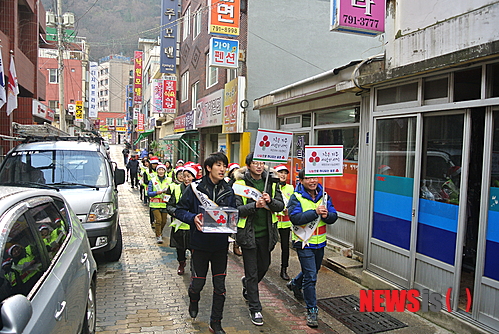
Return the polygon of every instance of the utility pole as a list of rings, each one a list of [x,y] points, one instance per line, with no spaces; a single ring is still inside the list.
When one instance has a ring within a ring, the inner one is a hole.
[[[62,0],[57,0],[57,36],[58,58],[58,70],[59,92],[59,114],[60,130],[66,132],[66,114],[64,98],[64,63],[63,40],[63,27],[62,4]]]

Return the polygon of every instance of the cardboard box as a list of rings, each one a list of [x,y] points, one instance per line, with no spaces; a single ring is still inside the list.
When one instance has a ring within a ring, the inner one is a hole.
[[[202,215],[203,228],[202,229],[204,233],[237,233],[238,211],[236,208],[228,207],[206,207],[200,206]]]

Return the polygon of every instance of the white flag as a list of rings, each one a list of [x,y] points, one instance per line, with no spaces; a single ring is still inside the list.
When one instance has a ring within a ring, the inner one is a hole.
[[[14,63],[14,57],[15,56],[11,55],[11,60],[10,64],[8,80],[7,99],[7,116],[11,116],[10,115],[15,108],[16,110],[18,106],[17,95],[19,94],[19,90],[17,76]]]
[[[5,77],[4,67],[3,62],[1,48],[0,51],[0,108],[5,104],[7,100],[6,96]]]

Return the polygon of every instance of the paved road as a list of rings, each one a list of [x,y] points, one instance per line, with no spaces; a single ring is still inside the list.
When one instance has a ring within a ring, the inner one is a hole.
[[[177,264],[175,250],[169,247],[169,228],[165,228],[163,245],[156,244],[154,234],[150,227],[147,207],[143,206],[139,200],[138,190],[131,189],[129,184],[119,185],[120,224],[122,228],[124,249],[120,261],[111,263],[105,262],[101,257],[96,257],[99,264],[97,287],[97,332],[102,334],[129,333],[208,333],[208,323],[210,314],[212,285],[209,277],[201,297],[199,315],[194,322],[189,316],[187,290],[190,280],[187,269],[185,275],[179,276],[176,272]],[[285,282],[279,276],[279,260],[280,252],[277,248],[273,253],[273,263],[266,278],[260,283],[260,294],[263,307],[264,326],[254,326],[249,318],[248,307],[241,294],[241,277],[243,273],[242,259],[230,252],[226,282],[227,296],[222,324],[227,333],[353,333],[321,309],[319,315],[320,321],[318,329],[311,329],[305,325],[305,306],[297,302],[285,287]],[[319,273],[318,298],[357,294],[361,286],[330,270],[323,267]],[[392,331],[399,333],[449,333],[413,315],[404,313],[399,318],[410,325],[409,328]],[[121,146],[111,145],[111,157],[122,168]],[[295,252],[291,252],[290,275],[298,273],[299,265]]]

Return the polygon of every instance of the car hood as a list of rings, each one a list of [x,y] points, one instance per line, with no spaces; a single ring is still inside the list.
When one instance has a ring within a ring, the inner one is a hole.
[[[112,202],[111,198],[108,194],[108,188],[99,188],[98,190],[95,188],[79,188],[75,189],[60,189],[60,193],[67,201],[76,215],[87,215],[92,205],[92,204],[102,202]]]

